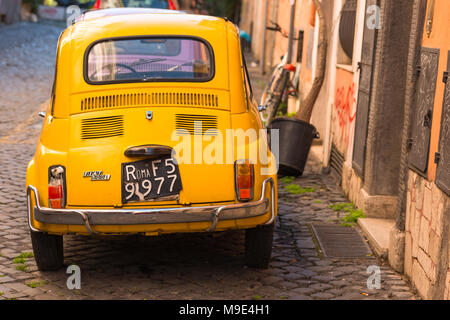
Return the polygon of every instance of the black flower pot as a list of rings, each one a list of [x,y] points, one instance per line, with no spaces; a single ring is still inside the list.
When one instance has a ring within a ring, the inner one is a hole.
[[[289,117],[277,117],[268,125],[268,129],[279,129],[279,154],[278,158],[279,168],[278,174],[288,176],[299,176],[303,173],[311,146],[314,138],[319,138],[319,135],[315,127],[309,123],[304,121]],[[275,142],[272,140],[271,144]]]

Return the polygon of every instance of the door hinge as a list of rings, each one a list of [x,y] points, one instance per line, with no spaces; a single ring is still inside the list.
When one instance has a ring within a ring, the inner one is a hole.
[[[426,127],[431,128],[432,120],[432,111],[430,110],[429,109],[424,117],[424,119],[423,126]]]
[[[443,82],[446,83],[448,82],[449,72],[447,71],[445,71],[443,75]]]
[[[439,164],[441,157],[440,153],[438,152],[436,152],[435,155],[434,163],[437,164]]]
[[[362,69],[362,62],[358,62],[357,65],[357,71],[361,71]]]

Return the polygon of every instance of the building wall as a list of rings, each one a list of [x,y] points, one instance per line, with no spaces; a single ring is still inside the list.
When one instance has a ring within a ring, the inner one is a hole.
[[[435,0],[435,6],[433,20],[433,27],[429,37],[425,27],[423,33],[422,47],[440,49],[431,133],[428,166],[427,173],[422,176],[409,169],[408,176],[406,211],[405,259],[404,265],[405,272],[410,278],[422,296],[427,299],[440,298],[450,299],[450,271],[449,267],[450,255],[449,235],[450,205],[449,196],[439,189],[435,182],[437,165],[434,161],[434,154],[438,151],[445,84],[441,81],[443,72],[447,70],[448,52],[450,48],[450,37],[449,26],[450,8],[448,0]]]
[[[428,181],[412,171],[410,171],[408,181],[405,240],[405,263],[404,268],[405,272],[411,279],[421,295],[425,298],[432,298],[434,289],[436,289],[440,282],[445,283],[447,298],[449,298],[450,282],[450,272],[448,266],[442,266],[442,260],[446,254],[448,262],[449,251],[444,249],[448,245],[448,223],[445,223],[445,215],[448,218],[450,208],[448,202],[448,197],[432,181]],[[445,267],[443,276],[439,274]]]
[[[355,117],[356,89],[353,72],[343,69],[338,67],[336,71],[336,79],[335,81],[336,85],[332,116],[332,142],[342,154],[346,155],[349,147],[353,141],[353,133]]]
[[[261,62],[263,46],[263,33],[266,32],[265,61],[265,68],[266,72],[271,72],[271,67],[276,65],[281,61],[281,57],[287,52],[288,46],[288,39],[277,32],[265,30],[265,26],[270,24],[270,20],[275,20],[287,33],[289,30],[290,16],[290,0],[268,0],[267,23],[264,23],[265,7],[266,0],[243,0],[240,28],[252,35],[252,52],[256,60]],[[312,0],[297,0],[296,5],[294,29],[294,38],[297,38],[300,30],[304,32],[301,69],[299,85],[299,99],[289,99],[289,113],[295,112],[300,106],[300,102],[308,93],[312,85],[315,66],[315,53],[318,41],[314,39],[318,31],[317,19],[314,5]],[[328,82],[325,81],[313,111],[311,122],[317,129],[323,138],[327,131],[327,118],[323,116],[327,114],[328,102]],[[328,35],[331,41],[331,18],[333,11],[334,0],[323,0],[328,29]],[[292,53],[292,62],[295,64],[297,60],[297,55],[298,41],[294,39]]]
[[[331,143],[344,155],[342,186],[349,198],[369,216],[392,219],[396,216],[398,199],[397,186],[401,145],[400,138],[402,130],[405,92],[412,92],[413,81],[405,81],[416,66],[407,65],[408,47],[415,48],[409,37],[411,24],[417,24],[417,17],[411,17],[413,4],[422,3],[428,0],[381,0],[382,21],[377,42],[375,63],[373,67],[374,80],[369,124],[365,176],[361,178],[352,167],[353,143],[359,80],[357,62],[361,60],[362,42],[366,0],[359,0],[355,32],[354,59],[343,59],[338,36],[340,11],[345,0],[322,0],[325,11],[328,33],[328,49],[326,74],[324,84],[315,106],[311,122],[319,131],[323,139],[323,165],[327,167]],[[406,202],[404,213],[406,218],[405,231],[404,270],[424,298],[450,298],[450,246],[449,242],[450,224],[450,199],[436,184],[436,166],[433,155],[438,151],[444,91],[442,75],[446,69],[450,47],[450,11],[449,0],[435,0],[433,28],[429,37],[424,29],[422,46],[430,48],[440,48],[438,77],[435,96],[427,172],[423,176],[410,169],[407,173]],[[300,29],[304,31],[299,97],[303,98],[308,93],[314,77],[318,27],[316,14],[311,0],[297,0],[295,27],[296,37]],[[257,9],[257,3],[264,4],[264,0],[244,0],[241,28],[248,31],[252,20],[254,28],[264,28],[265,23],[255,22],[263,19],[264,13]],[[276,64],[287,49],[287,39],[276,32],[273,43],[269,39],[266,48],[266,67]],[[268,17],[273,19],[275,12],[279,24],[284,30],[289,30],[290,0],[270,0]],[[254,43],[252,47],[256,56],[261,57],[262,46]],[[253,32],[253,42],[261,41],[262,30]],[[291,101],[289,111],[293,113],[299,106],[299,101]],[[297,57],[297,40],[293,46],[293,62]]]

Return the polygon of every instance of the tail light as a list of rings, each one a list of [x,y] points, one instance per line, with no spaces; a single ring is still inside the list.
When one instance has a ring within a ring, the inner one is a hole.
[[[237,197],[239,201],[248,201],[252,199],[254,192],[254,165],[248,160],[239,160],[235,162],[235,179],[236,191]]]
[[[54,166],[49,168],[49,179],[48,192],[49,206],[52,208],[65,208],[64,179],[64,167],[60,166]]]

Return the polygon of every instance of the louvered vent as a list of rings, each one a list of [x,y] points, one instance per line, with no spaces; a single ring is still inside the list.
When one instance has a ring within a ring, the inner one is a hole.
[[[211,135],[209,136],[217,135],[218,131],[217,126],[217,116],[207,115],[178,114],[176,116],[176,130],[177,134],[183,135],[187,134],[196,135]]]
[[[333,143],[331,149],[329,165],[331,170],[331,174],[338,180],[339,184],[340,186],[342,182],[342,172],[343,164],[345,160],[344,155],[340,153],[336,146]]]
[[[219,107],[219,100],[217,94],[211,94],[191,93],[159,92],[157,93],[145,93],[125,94],[107,95],[85,98],[81,100],[81,111],[95,110],[119,107],[148,106],[187,106],[210,107]]]
[[[94,139],[112,137],[119,136],[123,135],[124,131],[123,124],[123,116],[122,115],[118,116],[100,117],[96,118],[82,119],[81,130],[81,135],[82,139]]]

